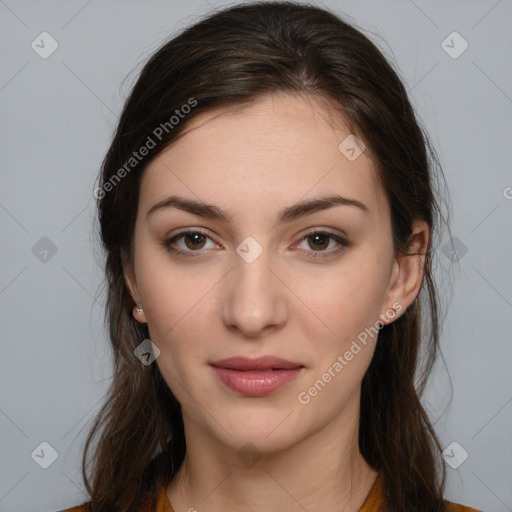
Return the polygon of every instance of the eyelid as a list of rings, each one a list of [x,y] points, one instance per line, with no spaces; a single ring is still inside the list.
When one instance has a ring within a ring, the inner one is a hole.
[[[293,249],[303,253],[306,258],[313,259],[327,259],[330,257],[334,257],[352,245],[344,233],[334,232],[329,228],[325,228],[320,226],[316,226],[307,230],[301,234],[299,239],[294,245],[294,247],[304,242],[308,237],[317,234],[327,235],[330,240],[335,242],[337,245],[329,250],[313,250]],[[178,249],[171,247],[176,240],[180,239],[190,233],[195,234],[199,234],[206,238],[210,239],[215,245],[220,246],[213,238],[205,228],[200,228],[188,227],[180,230],[177,233],[171,234],[161,243],[169,253],[177,257],[193,258],[202,256],[209,249],[189,250]]]
[[[311,228],[305,231],[301,236],[301,240],[305,237],[309,236],[313,234],[320,233],[330,235],[341,238],[345,239],[347,238],[345,234],[343,232],[339,231],[335,231],[331,228],[320,226],[316,226],[318,227]]]
[[[332,240],[336,242],[337,246],[329,250],[322,250],[318,251],[310,250],[311,251],[305,250],[305,257],[314,259],[317,258],[322,258],[326,259],[339,254],[339,252],[344,250],[352,245],[344,233],[331,231],[331,229],[319,226],[309,230],[302,234],[299,241],[294,245],[297,245],[301,243],[309,237],[318,234],[327,235]]]
[[[206,238],[210,239],[214,244],[219,245],[205,228],[199,228],[187,227],[189,228],[184,228],[173,234],[166,236],[162,244],[169,252],[174,253],[179,255],[194,256],[199,256],[205,252],[204,248],[196,251],[184,250],[171,248],[171,244],[176,240],[180,239],[188,234],[199,234]]]

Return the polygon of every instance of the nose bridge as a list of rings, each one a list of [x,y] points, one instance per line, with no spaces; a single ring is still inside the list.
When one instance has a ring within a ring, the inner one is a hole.
[[[269,249],[265,249],[253,237],[247,237],[238,245],[234,259],[234,267],[230,275],[223,306],[223,320],[226,325],[231,328],[235,327],[246,335],[255,336],[270,326],[280,326],[286,321],[288,309],[286,290],[274,274],[276,270],[272,268],[272,256]]]

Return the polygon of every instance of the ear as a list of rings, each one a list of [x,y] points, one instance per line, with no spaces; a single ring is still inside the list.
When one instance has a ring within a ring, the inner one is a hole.
[[[136,320],[141,323],[146,323],[146,319],[139,296],[139,292],[137,284],[133,262],[123,250],[121,254],[124,281],[128,289],[133,300],[136,304],[133,309],[133,315]]]
[[[406,254],[402,253],[394,261],[390,279],[389,285],[383,305],[384,309],[380,316],[382,324],[389,324],[396,320],[412,303],[416,299],[420,292],[424,273],[425,256],[431,234],[430,228],[426,221],[417,219],[413,223],[413,227],[412,240],[409,253]]]

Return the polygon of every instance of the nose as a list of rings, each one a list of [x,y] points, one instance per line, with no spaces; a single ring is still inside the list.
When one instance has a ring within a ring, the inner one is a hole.
[[[255,261],[249,262],[236,255],[234,261],[234,267],[228,275],[225,283],[222,313],[224,323],[228,329],[238,331],[246,337],[259,339],[274,331],[283,327],[288,319],[290,308],[288,288],[283,284],[287,279],[283,272],[273,268],[267,251],[263,251]]]

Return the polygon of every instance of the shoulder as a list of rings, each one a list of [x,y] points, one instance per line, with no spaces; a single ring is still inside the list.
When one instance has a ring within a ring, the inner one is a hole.
[[[446,501],[446,512],[484,512],[461,504]]]
[[[171,508],[166,506],[166,499],[167,499],[165,486],[161,486],[155,491],[146,493],[142,499],[138,508],[138,512],[172,512]],[[88,512],[88,506],[89,502],[87,502],[77,506],[57,511],[58,512]]]
[[[384,503],[384,486],[382,477],[380,474],[374,484],[374,485],[363,506],[359,512],[389,512],[388,508]],[[483,512],[483,511],[460,504],[445,500],[445,512]]]

